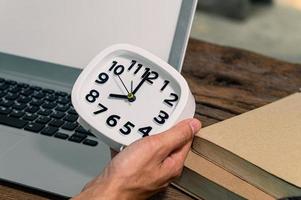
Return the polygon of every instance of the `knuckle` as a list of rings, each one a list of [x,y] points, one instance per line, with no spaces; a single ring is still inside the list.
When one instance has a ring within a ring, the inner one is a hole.
[[[173,159],[170,158],[168,161],[168,167],[167,167],[169,172],[169,176],[172,178],[178,177],[182,174],[183,166]]]
[[[160,146],[160,140],[158,140],[158,137],[154,136],[152,136],[148,138],[148,142],[151,148],[154,149]]]
[[[150,150],[155,153],[160,153],[160,152],[164,147],[164,145],[161,139],[156,135],[152,135],[154,136],[150,136],[140,141],[143,142],[143,146],[147,149]]]
[[[166,145],[164,144],[165,142],[161,135],[154,135],[154,141],[157,148],[160,149],[164,147]]]
[[[177,167],[174,172],[174,177],[176,178],[181,176],[183,169],[182,165],[181,167]]]
[[[183,129],[183,132],[185,132],[185,135],[188,140],[191,139],[192,139],[193,135],[193,131],[190,125],[186,123]]]

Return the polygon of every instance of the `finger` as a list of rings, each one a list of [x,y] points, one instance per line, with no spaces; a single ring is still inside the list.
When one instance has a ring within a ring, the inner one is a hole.
[[[166,177],[164,177],[168,180],[171,180],[175,178],[180,176],[182,172],[185,160],[191,147],[192,141],[188,143],[181,148],[172,153],[163,161],[161,167],[163,175],[165,172]]]
[[[183,121],[179,123],[175,126],[167,131],[160,134],[156,135],[157,139],[157,141],[159,141],[161,147],[164,155],[167,156],[172,152],[182,147],[188,143],[191,142],[194,136],[199,130],[201,127],[201,122],[196,119],[189,119]]]

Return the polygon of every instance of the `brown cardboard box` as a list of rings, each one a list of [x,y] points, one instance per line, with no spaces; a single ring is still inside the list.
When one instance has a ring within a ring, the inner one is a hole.
[[[268,193],[278,198],[290,196],[301,196],[301,114],[301,93],[297,93],[281,100],[241,115],[203,129],[197,134],[192,147],[194,152],[205,157],[226,170],[235,175]]]

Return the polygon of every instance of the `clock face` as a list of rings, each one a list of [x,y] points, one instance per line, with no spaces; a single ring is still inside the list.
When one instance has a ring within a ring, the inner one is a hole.
[[[167,69],[160,66],[151,61],[139,56],[135,54],[129,54],[119,53],[109,55],[91,63],[92,67],[82,75],[80,83],[76,84],[76,94],[72,91],[72,100],[76,99],[74,103],[77,110],[85,122],[92,128],[91,131],[97,135],[99,133],[123,145],[128,145],[134,141],[141,138],[158,133],[170,127],[175,121],[174,115],[178,109],[182,93],[182,88],[177,79],[179,77],[174,77]]]

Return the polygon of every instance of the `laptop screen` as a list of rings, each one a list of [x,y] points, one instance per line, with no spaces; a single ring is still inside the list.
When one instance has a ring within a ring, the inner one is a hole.
[[[0,52],[26,57],[48,62],[70,66],[78,68],[83,68],[100,51],[113,44],[120,43],[129,43],[144,48],[165,60],[168,61],[171,53],[180,13],[183,0],[84,0],[53,0],[49,1],[31,0],[22,1],[16,0],[0,0],[0,25],[1,29],[0,46]]]

